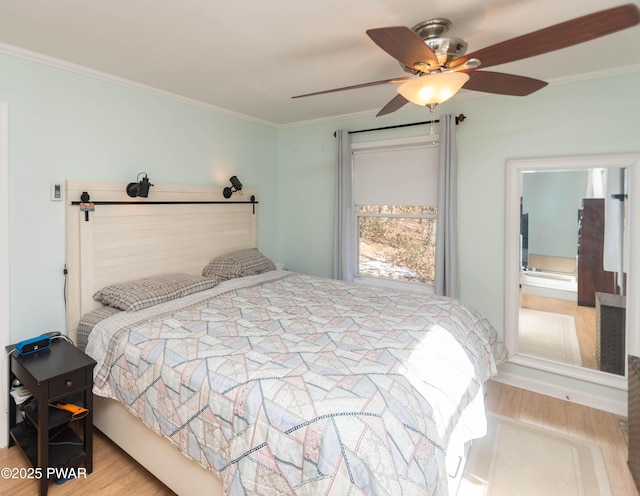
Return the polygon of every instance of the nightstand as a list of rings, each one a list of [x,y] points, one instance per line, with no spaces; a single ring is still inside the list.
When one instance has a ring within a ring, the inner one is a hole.
[[[49,348],[26,356],[19,356],[16,351],[10,352],[9,371],[10,386],[17,380],[32,393],[33,399],[17,406],[13,398],[9,397],[9,426],[10,432],[9,445],[18,445],[36,471],[31,478],[38,479],[40,496],[47,495],[49,478],[65,478],[67,474],[80,474],[92,473],[93,385],[93,372],[96,362],[70,343],[63,339],[54,339]],[[88,412],[83,418],[73,419],[71,412],[50,406],[57,403],[70,403],[87,408]],[[18,408],[21,413],[22,420],[17,419]],[[15,345],[6,347],[7,354]]]

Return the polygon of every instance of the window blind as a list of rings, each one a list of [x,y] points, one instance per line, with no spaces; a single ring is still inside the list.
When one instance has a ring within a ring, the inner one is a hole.
[[[354,166],[354,201],[356,205],[437,205],[438,169],[439,146],[423,144],[398,147],[354,150],[353,154]]]

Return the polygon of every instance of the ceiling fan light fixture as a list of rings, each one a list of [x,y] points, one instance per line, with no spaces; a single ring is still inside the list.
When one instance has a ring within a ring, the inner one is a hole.
[[[458,72],[433,73],[432,74],[410,79],[397,87],[397,92],[402,95],[405,99],[415,104],[423,106],[438,104],[442,103],[456,94],[469,79],[469,77],[466,73]]]

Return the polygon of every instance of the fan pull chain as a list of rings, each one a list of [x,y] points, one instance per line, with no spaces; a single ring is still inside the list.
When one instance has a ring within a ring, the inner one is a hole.
[[[430,110],[431,117],[430,122],[430,127],[429,134],[432,138],[431,144],[434,145],[438,143],[434,138],[435,136],[434,124],[436,123],[435,110],[435,108],[437,104],[430,104],[426,106],[428,106]]]
[[[428,106],[430,110],[431,117],[430,124],[430,130],[429,132],[430,136],[434,136],[435,132],[434,130],[435,116],[435,105],[433,104],[429,104]]]

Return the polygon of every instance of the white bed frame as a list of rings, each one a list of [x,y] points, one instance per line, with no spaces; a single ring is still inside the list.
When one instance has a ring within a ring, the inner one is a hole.
[[[95,292],[109,284],[171,272],[198,274],[213,257],[240,249],[257,247],[257,205],[248,203],[255,190],[244,188],[242,197],[237,194],[225,201],[220,187],[177,185],[154,185],[147,198],[131,198],[126,195],[124,183],[67,181],[65,194],[67,231],[67,328],[70,337],[76,342],[78,322],[82,315],[100,306],[92,297]],[[167,439],[158,435],[133,416],[118,401],[94,396],[94,425],[172,490],[181,496],[200,494],[222,496],[222,482],[216,475],[185,456]],[[450,464],[449,495],[456,494],[466,457],[461,454],[447,460]],[[90,201],[95,202],[95,210],[86,213],[76,204],[85,190],[90,196]],[[155,202],[194,202],[182,204],[159,204]],[[102,205],[101,202],[126,202],[122,204]]]
[[[198,274],[213,257],[240,249],[257,247],[257,205],[248,203],[255,190],[244,187],[242,197],[237,192],[228,200],[224,199],[221,187],[178,185],[153,185],[147,198],[131,198],[125,193],[126,183],[66,181],[66,208],[67,328],[70,337],[76,342],[78,321],[83,314],[101,306],[91,298],[97,290],[109,284],[171,272]],[[94,400],[94,425],[116,443],[178,495],[206,494],[214,496],[222,495],[222,486],[219,478],[182,454],[169,440],[158,435],[129,413],[116,401],[96,396]],[[76,204],[86,190],[96,210],[85,212]],[[126,202],[122,204],[102,204],[102,202]],[[191,202],[166,204],[156,202]]]

